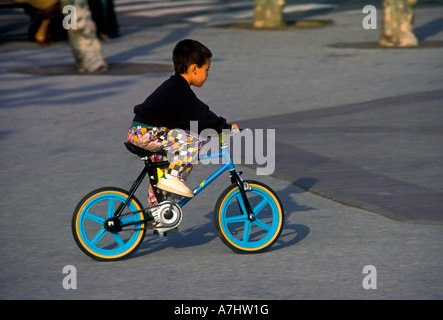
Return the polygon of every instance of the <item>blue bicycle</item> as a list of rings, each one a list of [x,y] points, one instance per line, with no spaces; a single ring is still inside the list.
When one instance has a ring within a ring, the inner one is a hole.
[[[183,198],[178,202],[174,200],[175,197],[157,188],[157,183],[162,173],[161,169],[169,166],[169,161],[152,162],[151,157],[153,153],[128,143],[124,143],[127,149],[141,158],[145,165],[142,171],[132,185],[129,191],[114,187],[105,187],[92,191],[81,200],[75,209],[72,219],[72,232],[76,243],[83,252],[94,259],[104,261],[120,260],[126,258],[136,250],[143,241],[147,230],[151,229],[153,233],[163,236],[170,232],[177,232],[177,228],[182,220],[182,207],[207,187],[212,182],[225,172],[229,171],[231,183],[221,194],[216,203],[214,211],[214,222],[217,234],[224,244],[235,252],[240,253],[257,253],[262,252],[272,246],[278,239],[283,229],[284,221],[284,210],[278,195],[268,186],[258,181],[248,180],[244,181],[241,176],[242,172],[238,172],[231,160],[227,143],[223,141],[220,152],[199,156],[200,160],[215,158],[221,158],[225,160],[223,165],[195,188],[193,198]],[[134,194],[147,174],[159,204],[145,209]]]

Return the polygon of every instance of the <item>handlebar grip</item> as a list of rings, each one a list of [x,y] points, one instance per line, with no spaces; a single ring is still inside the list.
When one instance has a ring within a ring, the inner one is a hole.
[[[225,142],[227,137],[230,136],[230,135],[227,135],[223,132],[222,131],[219,135],[219,141],[220,143],[224,143]],[[239,130],[238,131],[235,127],[231,132],[231,136],[238,133],[238,132],[242,132],[246,130],[251,130],[248,128],[239,128]]]

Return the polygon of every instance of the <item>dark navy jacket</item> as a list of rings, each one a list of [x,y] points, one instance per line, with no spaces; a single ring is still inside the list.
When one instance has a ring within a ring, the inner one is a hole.
[[[152,94],[148,96],[144,102],[134,107],[135,116],[133,121],[145,124],[148,126],[165,127],[172,129],[181,129],[190,130],[190,121],[198,121],[198,127],[199,131],[209,128],[215,129],[219,133],[224,129],[230,129],[231,125],[227,124],[226,120],[212,112],[206,104],[199,100],[186,80],[181,75],[173,75],[156,89]]]

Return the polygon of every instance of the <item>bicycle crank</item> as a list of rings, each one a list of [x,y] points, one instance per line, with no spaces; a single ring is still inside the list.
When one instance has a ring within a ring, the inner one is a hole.
[[[176,204],[175,202],[171,201],[165,201],[157,205],[155,209],[151,211],[151,213],[154,219],[155,223],[153,227],[155,232],[159,234],[159,236],[165,236],[166,232],[178,227],[182,220],[182,212],[181,207]]]

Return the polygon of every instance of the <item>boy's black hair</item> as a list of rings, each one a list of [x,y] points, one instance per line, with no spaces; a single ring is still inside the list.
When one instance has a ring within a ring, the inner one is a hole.
[[[182,74],[186,73],[189,66],[196,63],[198,67],[204,66],[205,62],[212,57],[212,52],[205,46],[199,42],[195,40],[190,39],[186,39],[178,42],[175,47],[173,51],[173,60],[175,72],[177,74]]]

